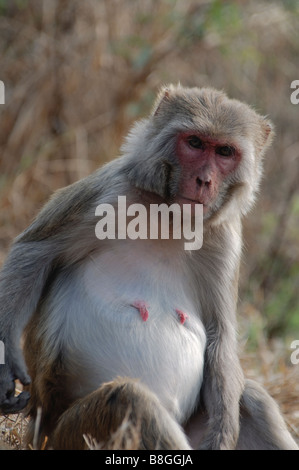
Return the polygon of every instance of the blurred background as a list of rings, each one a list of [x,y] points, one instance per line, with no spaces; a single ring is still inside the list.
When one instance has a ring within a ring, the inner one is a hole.
[[[259,112],[269,116],[276,128],[276,139],[265,159],[265,174],[258,203],[244,224],[245,243],[241,276],[239,311],[241,356],[247,374],[263,381],[280,404],[296,437],[299,429],[299,365],[290,364],[291,342],[299,338],[299,107],[290,102],[291,82],[299,78],[299,2],[295,0],[258,1],[174,0],[0,0],[0,78],[5,84],[5,105],[0,105],[0,266],[4,259],[12,239],[26,227],[53,191],[86,176],[104,163],[116,157],[123,139],[133,122],[150,111],[156,92],[162,84],[180,82],[186,86],[211,86],[222,89],[232,97],[248,102]]]

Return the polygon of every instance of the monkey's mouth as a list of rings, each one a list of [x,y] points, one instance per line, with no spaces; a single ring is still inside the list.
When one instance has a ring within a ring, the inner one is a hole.
[[[176,196],[178,197],[176,198],[180,201],[181,200],[186,201],[190,203],[197,204],[201,204],[205,207],[207,207],[207,205],[203,202],[202,201],[189,198],[180,194]]]
[[[201,201],[188,198],[187,197],[182,195],[178,195],[179,198],[184,199],[191,202],[198,204],[202,204],[204,205],[202,201],[201,203]]]
[[[180,194],[178,194],[175,199],[175,203],[176,202],[179,204],[189,204],[191,205],[191,209],[194,209],[194,207],[200,204],[202,204],[203,208],[203,214],[206,215],[207,215],[210,209],[208,204],[200,200],[193,199],[182,195]]]

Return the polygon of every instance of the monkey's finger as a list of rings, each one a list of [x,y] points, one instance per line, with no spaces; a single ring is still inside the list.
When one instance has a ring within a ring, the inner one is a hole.
[[[1,380],[0,381],[0,407],[10,396],[14,396],[15,392],[15,383],[11,377],[10,375],[6,374],[6,376]]]
[[[23,385],[29,385],[31,383],[31,379],[29,375],[25,372],[21,373],[17,373],[15,378],[19,380]]]
[[[24,385],[28,385],[31,383],[31,379],[28,373],[27,373],[25,364],[21,361],[20,363],[15,363],[13,366],[13,374],[14,380],[17,379]]]
[[[1,404],[0,409],[3,415],[4,414],[11,414],[16,413],[20,411],[25,408],[29,400],[30,396],[29,392],[25,391],[22,392],[22,393],[17,396],[12,396],[8,398]]]

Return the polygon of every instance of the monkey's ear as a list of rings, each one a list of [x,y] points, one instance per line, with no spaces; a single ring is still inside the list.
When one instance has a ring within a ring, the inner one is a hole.
[[[262,144],[261,147],[268,147],[271,143],[275,134],[274,130],[274,126],[271,121],[266,118],[262,118],[261,121],[262,140]]]
[[[152,115],[155,116],[159,114],[163,108],[163,106],[170,102],[174,91],[174,87],[172,84],[162,87],[158,95],[152,110]]]

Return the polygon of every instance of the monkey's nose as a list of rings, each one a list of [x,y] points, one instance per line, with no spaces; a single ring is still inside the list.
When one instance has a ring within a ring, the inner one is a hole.
[[[201,187],[205,187],[209,188],[211,184],[211,180],[209,179],[204,180],[198,177],[196,181],[198,186]]]

